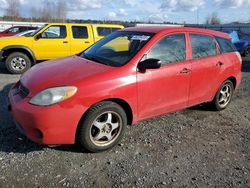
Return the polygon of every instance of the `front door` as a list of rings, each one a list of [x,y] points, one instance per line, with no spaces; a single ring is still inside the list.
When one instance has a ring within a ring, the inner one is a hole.
[[[138,108],[140,113],[139,116],[140,119],[145,119],[154,116],[178,110],[186,107],[188,103],[188,97],[190,82],[191,69],[191,65],[189,61],[186,61],[187,57],[186,46],[186,38],[184,33],[178,33],[163,37],[162,39],[157,42],[145,57],[146,59],[153,58],[161,60],[162,64],[161,68],[157,69],[149,69],[144,72],[137,72],[138,94]]]
[[[69,37],[66,26],[64,25],[53,25],[48,28],[42,32],[39,39],[34,39],[33,43],[33,47],[35,55],[38,60],[45,60],[68,56],[70,55],[70,42]]]

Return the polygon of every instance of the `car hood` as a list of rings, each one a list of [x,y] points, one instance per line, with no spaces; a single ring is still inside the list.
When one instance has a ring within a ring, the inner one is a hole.
[[[45,89],[53,87],[64,86],[74,86],[78,81],[99,75],[110,70],[115,69],[112,67],[98,63],[76,56],[64,58],[49,61],[38,64],[34,66],[21,77],[21,83],[29,89],[31,96]]]

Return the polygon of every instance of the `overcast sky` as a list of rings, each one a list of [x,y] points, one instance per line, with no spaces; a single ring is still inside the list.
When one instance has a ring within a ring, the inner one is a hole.
[[[183,22],[192,23],[197,23],[197,8],[199,11],[199,22],[203,23],[208,14],[210,14],[215,11],[217,12],[222,21],[226,23],[236,21],[246,22],[250,20],[250,0],[59,0],[66,2],[68,11],[67,18],[80,19],[117,20],[124,20],[128,21],[132,20],[145,21],[154,21],[158,22],[167,21],[183,23]],[[41,5],[45,0],[21,0],[22,5],[21,10],[22,16],[29,17],[31,14],[32,7]],[[0,0],[0,15],[3,15],[7,0]],[[58,0],[50,0],[53,1],[60,1]]]

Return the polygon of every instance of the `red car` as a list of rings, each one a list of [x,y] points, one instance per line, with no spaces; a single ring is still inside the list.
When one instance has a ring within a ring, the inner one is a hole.
[[[9,93],[10,106],[9,108],[20,130],[30,139],[37,143],[50,145],[63,144],[74,144],[77,140],[85,148],[93,152],[99,152],[113,147],[121,139],[127,125],[133,125],[145,119],[172,112],[203,103],[211,103],[216,110],[223,110],[229,105],[234,91],[239,85],[241,81],[241,58],[230,41],[229,35],[220,32],[191,28],[141,27],[136,28],[129,28],[118,31],[98,42],[79,55],[55,60],[39,64],[33,67],[21,77],[20,81],[13,86]]]
[[[30,30],[34,30],[38,29],[38,27],[28,26],[14,26],[12,27],[11,27],[1,32],[0,33],[0,37],[4,37],[13,36],[19,33]]]

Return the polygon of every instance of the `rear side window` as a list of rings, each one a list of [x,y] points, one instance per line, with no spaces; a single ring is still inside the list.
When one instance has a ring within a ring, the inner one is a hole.
[[[97,32],[99,36],[106,36],[112,33],[113,32],[114,32],[120,29],[121,28],[117,28],[105,27],[97,27]]]
[[[213,37],[208,36],[206,35],[194,34],[190,34],[191,43],[192,47],[192,55],[193,59],[203,58],[205,57],[217,55],[217,49],[216,44]]]
[[[73,38],[80,39],[88,38],[88,34],[87,27],[83,26],[72,26]]]
[[[230,39],[220,38],[222,37],[216,37],[216,39],[220,47],[220,49],[222,53],[226,53],[235,52],[236,50],[232,43]]]
[[[152,58],[158,59],[161,60],[162,64],[167,64],[179,62],[182,62],[186,60],[186,50],[185,35],[183,34],[174,34],[176,35],[171,35],[166,37],[162,39],[151,49],[147,55],[147,59]]]

